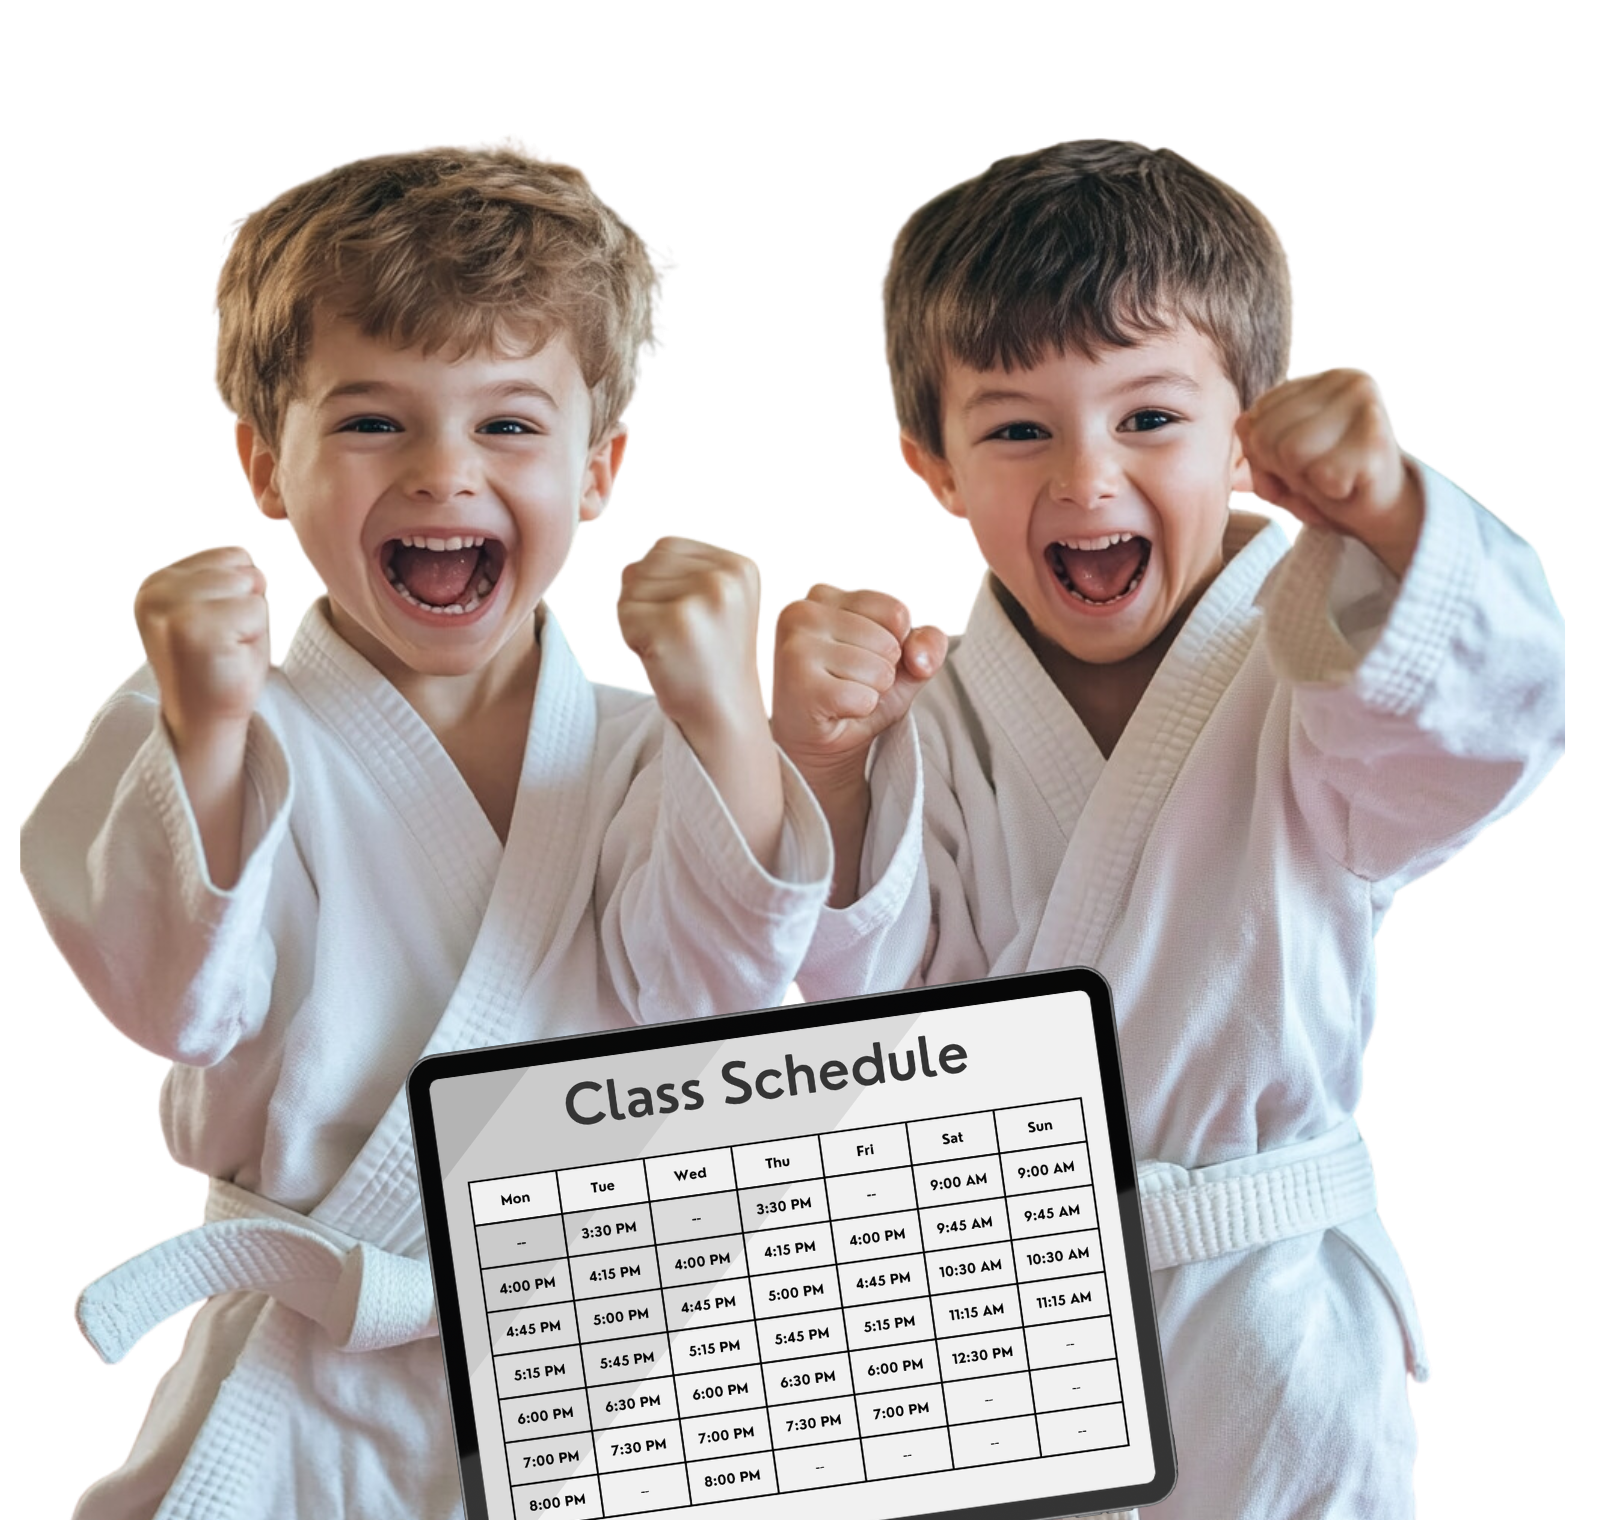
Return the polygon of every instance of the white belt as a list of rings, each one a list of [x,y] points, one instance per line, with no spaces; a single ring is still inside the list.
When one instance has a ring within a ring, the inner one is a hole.
[[[149,1249],[94,1281],[80,1296],[76,1311],[82,1332],[106,1362],[116,1362],[152,1327],[193,1303],[221,1293],[244,1290],[262,1292],[323,1327],[342,1350],[375,1350],[436,1334],[437,1321],[428,1263],[383,1250],[217,1178],[211,1182],[204,1224]]]
[[[1339,1225],[1374,1212],[1377,1203],[1370,1157],[1353,1121],[1348,1121],[1315,1139],[1202,1168],[1191,1169],[1150,1160],[1138,1167],[1140,1198],[1150,1262],[1153,1270],[1206,1260]]]

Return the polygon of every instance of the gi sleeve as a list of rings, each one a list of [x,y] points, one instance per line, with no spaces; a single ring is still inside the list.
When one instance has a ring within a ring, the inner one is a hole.
[[[115,1026],[146,1049],[187,1065],[212,1066],[261,1027],[269,1000],[275,953],[262,927],[274,858],[288,831],[292,784],[286,753],[267,722],[257,714],[249,725],[242,873],[232,890],[222,892],[208,877],[205,855],[149,670],[143,670],[101,710],[76,756],[54,781],[22,829],[22,870],[49,932],[91,998]]]
[[[676,725],[660,715],[661,737],[656,758],[635,777],[623,806],[606,831],[597,881],[601,942],[616,995],[644,1023],[776,1006],[785,998],[805,953],[830,882],[832,857],[830,833],[807,785],[783,755],[780,759],[785,808],[781,840],[770,870],[754,857],[718,791]]]
[[[1559,756],[1565,743],[1563,625],[1533,550],[1446,479],[1423,466],[1424,522],[1414,557],[1401,584],[1360,543],[1308,527],[1259,592],[1270,659],[1290,691],[1288,761],[1294,800],[1330,857],[1366,881],[1403,883],[1429,870],[1528,794]]]

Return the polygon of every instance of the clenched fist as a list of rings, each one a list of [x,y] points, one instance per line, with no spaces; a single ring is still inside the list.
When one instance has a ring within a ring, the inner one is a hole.
[[[1305,524],[1326,528],[1360,540],[1397,575],[1402,575],[1413,556],[1423,516],[1423,498],[1415,470],[1400,450],[1378,390],[1369,376],[1354,370],[1335,370],[1288,382],[1268,391],[1235,423],[1252,475],[1256,494],[1296,515]]]
[[[142,642],[160,688],[162,711],[179,754],[210,742],[223,731],[244,730],[266,681],[269,664],[269,623],[264,578],[245,549],[221,547],[196,554],[154,573],[142,585],[135,600],[135,615]]]
[[[946,650],[946,637],[936,627],[911,628],[909,612],[897,599],[875,591],[846,592],[827,585],[816,585],[806,599],[786,606],[777,624],[773,726],[778,743],[811,782],[863,779],[866,756],[875,738],[904,716],[917,692],[941,668]]]

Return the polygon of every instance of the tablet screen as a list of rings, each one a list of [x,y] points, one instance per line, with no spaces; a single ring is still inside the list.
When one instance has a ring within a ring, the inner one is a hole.
[[[1062,972],[430,1058],[411,1077],[412,1108],[468,1514],[475,1517],[666,1515],[690,1509],[767,1520],[837,1509],[849,1520],[975,1510],[1027,1517],[1147,1501],[1172,1487],[1173,1461],[1106,986],[1091,972]]]

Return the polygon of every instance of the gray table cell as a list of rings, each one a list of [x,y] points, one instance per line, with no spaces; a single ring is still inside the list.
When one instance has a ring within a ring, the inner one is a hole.
[[[659,1243],[680,1242],[740,1232],[741,1223],[737,1196],[733,1191],[659,1200],[652,1204],[653,1225]]]
[[[549,1260],[566,1256],[561,1217],[550,1216],[479,1226],[476,1231],[480,1266],[487,1268]]]
[[[738,1235],[658,1246],[657,1257],[662,1284],[668,1288],[739,1278],[747,1276],[747,1258],[743,1236]]]
[[[589,1342],[617,1338],[627,1335],[641,1335],[666,1329],[662,1290],[653,1290],[592,1300],[579,1307],[579,1340]]]
[[[656,1288],[661,1281],[654,1247],[644,1246],[615,1252],[591,1253],[571,1266],[575,1298],[582,1300],[614,1295],[624,1292]]]
[[[491,1345],[496,1354],[576,1343],[580,1340],[572,1302],[533,1307],[488,1315]]]
[[[826,1184],[831,1217],[839,1220],[913,1209],[916,1204],[916,1190],[911,1168],[905,1167],[857,1173],[832,1179]]]
[[[491,1312],[565,1300],[573,1297],[570,1271],[566,1259],[522,1264],[519,1268],[502,1267],[485,1269],[482,1275],[486,1306]]]

